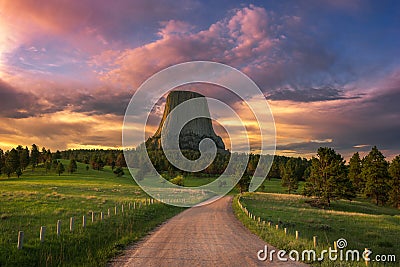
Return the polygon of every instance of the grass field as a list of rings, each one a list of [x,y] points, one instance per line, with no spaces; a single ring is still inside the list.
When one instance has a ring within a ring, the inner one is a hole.
[[[262,185],[257,190],[257,192],[274,193],[287,193],[287,189],[281,185],[281,179],[273,178],[269,179],[271,180],[267,179],[265,180]],[[297,190],[293,193],[297,193],[297,194],[301,193],[303,189],[304,183],[303,181],[299,181],[299,185]]]
[[[214,181],[217,177],[212,176],[210,177],[205,175],[203,176],[196,176],[190,175],[184,177],[184,186],[189,187],[196,187],[200,186],[205,185]]]
[[[146,196],[134,182],[126,170],[124,177],[116,177],[108,167],[104,171],[86,170],[86,165],[78,164],[78,171],[73,174],[45,174],[44,169],[38,168],[33,172],[27,169],[20,179],[0,177],[0,266],[104,266],[108,260],[122,250],[125,245],[140,238],[162,222],[180,212],[181,208],[158,204],[143,206],[139,209],[133,210],[133,202],[145,201]],[[22,250],[17,250],[17,239],[18,231],[24,231],[24,246]],[[45,242],[40,244],[39,237],[40,226],[46,226]],[[70,217],[75,217],[75,228],[73,233],[69,233],[69,223]],[[61,220],[62,224],[60,238],[56,234],[56,220]],[[82,228],[82,215],[87,216],[87,228]],[[95,212],[95,223],[91,223],[91,211]],[[125,202],[125,214],[121,215],[121,206]],[[105,216],[104,220],[100,223],[100,212],[104,212]],[[113,215],[116,204],[118,208],[117,216]],[[111,209],[111,217],[107,216],[107,209]],[[132,209],[128,210],[128,202],[132,203]],[[64,166],[69,163],[64,161]]]
[[[273,178],[269,179],[271,180],[266,179],[263,183],[257,190],[257,192],[274,193],[282,193],[282,194],[286,193],[286,188],[282,187],[281,183],[281,179]],[[207,175],[201,176],[193,176],[189,175],[191,176],[185,176],[184,179],[184,186],[191,187],[201,186],[212,182],[219,177],[217,176],[211,176],[211,177]],[[294,194],[300,194],[302,191],[304,185],[304,181],[300,181],[298,190],[295,191]],[[235,194],[238,193],[238,189],[234,188],[231,193]]]
[[[348,249],[356,249],[362,251],[367,248],[373,251],[371,258],[378,254],[395,255],[397,262],[389,266],[399,266],[400,254],[400,211],[392,208],[380,207],[365,201],[342,201],[333,202],[331,208],[327,210],[311,207],[307,202],[307,198],[297,195],[269,193],[246,193],[240,199],[243,206],[256,216],[267,222],[271,222],[271,227],[262,227],[249,218],[242,212],[237,204],[237,200],[233,201],[236,215],[247,227],[273,246],[289,251],[293,249],[301,250],[306,249],[311,249],[313,245],[312,241],[313,235],[318,237],[318,250],[327,249],[333,246],[333,242],[341,238],[347,239]],[[322,263],[313,263],[317,266],[347,266],[345,263],[337,264],[326,261]],[[299,241],[294,238],[296,229],[299,233]],[[359,262],[347,265],[350,266],[361,266]],[[288,235],[284,234],[283,228],[287,228]],[[279,224],[279,231],[274,227]],[[377,266],[376,262],[370,266]]]

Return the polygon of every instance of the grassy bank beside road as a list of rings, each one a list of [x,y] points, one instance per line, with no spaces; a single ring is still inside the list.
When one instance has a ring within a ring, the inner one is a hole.
[[[86,170],[86,165],[78,164],[78,171],[73,174],[46,174],[44,169],[38,168],[33,172],[29,169],[24,172],[21,178],[0,177],[0,266],[104,266],[109,259],[124,248],[128,243],[138,240],[161,223],[180,212],[183,209],[158,203],[151,205],[144,205],[147,196],[134,182],[126,169],[124,177],[116,177],[108,167],[102,171]],[[17,243],[18,231],[24,231],[24,244],[21,250],[17,250]],[[46,226],[45,238],[42,244],[39,239],[40,226]],[[61,220],[61,234],[57,237],[56,228],[57,220]],[[74,217],[74,228],[72,234],[69,229],[71,217]],[[82,228],[84,214],[86,218],[86,228]],[[94,211],[94,224],[91,216]],[[117,206],[117,215],[115,215],[115,206]],[[99,217],[103,211],[103,220]],[[69,161],[62,161],[66,166]],[[124,205],[124,212],[122,215],[122,205]],[[110,216],[107,215],[110,208]]]
[[[247,217],[238,206],[236,197],[233,204],[236,215],[243,224],[267,242],[275,247],[289,251],[295,249],[300,251],[313,248],[313,236],[317,236],[318,250],[327,249],[333,246],[333,242],[341,238],[347,239],[347,249],[356,249],[362,252],[366,247],[373,251],[372,257],[378,254],[385,255],[394,254],[397,261],[389,266],[398,266],[400,258],[400,211],[392,208],[382,207],[363,201],[338,201],[332,203],[332,207],[328,210],[312,207],[307,202],[307,198],[297,195],[269,193],[246,193],[239,198],[243,206],[256,217],[260,217],[260,221],[266,221],[266,228]],[[330,262],[324,262],[321,266],[335,266]],[[299,239],[295,240],[295,231],[299,231]],[[347,265],[350,266],[360,266],[360,262]],[[284,232],[283,228],[287,228],[287,236]],[[268,227],[268,222],[271,222],[271,227]],[[343,262],[341,266],[347,266]],[[377,266],[375,262],[372,266]],[[278,224],[278,230],[275,229]]]

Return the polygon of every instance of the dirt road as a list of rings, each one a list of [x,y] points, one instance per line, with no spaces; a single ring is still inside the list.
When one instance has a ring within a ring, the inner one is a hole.
[[[111,262],[111,266],[231,266],[307,266],[303,264],[291,262],[279,262],[276,258],[272,261],[259,261],[257,258],[257,252],[262,249],[266,243],[251,233],[235,218],[231,205],[232,197],[223,197],[223,198],[211,204],[199,207],[193,207],[185,211],[171,219],[142,241],[126,250],[124,254]],[[268,250],[275,249],[268,245]]]

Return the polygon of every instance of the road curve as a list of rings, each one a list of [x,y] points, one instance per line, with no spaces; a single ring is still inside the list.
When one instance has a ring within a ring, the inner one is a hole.
[[[232,208],[232,197],[226,196],[210,204],[203,206],[190,208],[171,219],[157,229],[142,241],[128,248],[123,255],[114,259],[110,262],[110,266],[224,266],[306,266],[305,264],[292,262],[286,262],[278,261],[275,257],[273,261],[259,261],[257,258],[257,252],[265,247],[263,245],[268,245],[268,250],[275,248],[267,244],[247,229],[235,218]]]

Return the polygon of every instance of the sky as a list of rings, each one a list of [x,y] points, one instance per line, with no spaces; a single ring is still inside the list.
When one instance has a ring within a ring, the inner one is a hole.
[[[390,159],[400,153],[400,4],[396,1],[341,0],[265,1],[214,1],[176,0],[172,1],[88,0],[75,1],[63,0],[0,0],[0,147],[7,150],[19,144],[29,146],[34,143],[51,149],[98,148],[120,148],[123,117],[127,106],[136,89],[149,77],[162,69],[175,64],[195,60],[217,61],[237,68],[254,80],[265,96],[273,112],[277,133],[277,155],[311,157],[321,145],[332,147],[347,159],[358,150],[364,156],[374,144]],[[244,108],[240,100],[227,93],[221,88],[192,85],[189,89],[197,90],[232,105],[251,125],[253,118]],[[162,115],[162,100],[161,104],[155,117]],[[249,127],[250,134],[257,132]]]

